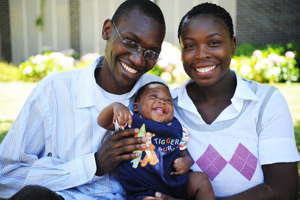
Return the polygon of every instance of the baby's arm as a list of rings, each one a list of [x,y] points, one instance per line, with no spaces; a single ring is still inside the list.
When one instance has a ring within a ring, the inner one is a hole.
[[[128,123],[128,127],[131,127],[132,123],[132,117],[130,111],[127,107],[120,103],[113,103],[106,107],[105,107],[99,115],[97,121],[100,126],[106,129],[114,131],[115,129],[115,125],[114,125],[118,119],[119,128],[120,127],[125,127],[126,123]]]
[[[192,164],[192,160],[188,153],[186,149],[181,151],[181,157],[178,158],[174,160],[173,166],[176,171],[177,172],[171,172],[171,175],[182,175],[188,173]]]
[[[187,128],[183,125],[182,128],[182,136],[181,141],[179,145],[179,147],[181,151],[181,156],[178,158],[174,160],[173,167],[176,171],[177,172],[171,172],[171,175],[182,175],[188,173],[192,164],[192,160],[188,153],[186,149],[188,147],[186,147],[188,140],[189,135],[188,132]]]

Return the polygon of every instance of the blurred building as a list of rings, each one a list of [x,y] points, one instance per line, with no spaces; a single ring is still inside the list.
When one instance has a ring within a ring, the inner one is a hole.
[[[105,44],[101,37],[102,25],[105,19],[110,18],[116,9],[124,0],[16,0],[0,0],[0,60],[11,61],[16,65],[28,59],[31,55],[35,55],[45,50],[56,51],[61,51],[69,49],[73,49],[81,55],[92,52],[103,53]],[[284,43],[293,40],[300,40],[300,0],[253,0],[249,1],[245,0],[209,0],[208,2],[216,3],[228,10],[232,16],[238,43],[250,42],[258,44],[275,43]],[[177,29],[181,17],[193,6],[206,1],[204,0],[154,0],[161,8],[165,16],[167,26],[166,41],[178,46]],[[43,31],[40,31],[35,22],[40,15],[42,10],[44,22]],[[41,10],[41,3],[45,1],[45,6]]]

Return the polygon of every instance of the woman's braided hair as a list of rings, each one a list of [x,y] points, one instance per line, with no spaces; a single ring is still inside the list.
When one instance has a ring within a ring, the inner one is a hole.
[[[230,34],[230,39],[232,39],[234,34],[233,27],[232,19],[229,13],[222,7],[212,3],[202,3],[204,4],[200,4],[194,7],[187,13],[182,18],[179,25],[178,30],[178,39],[180,39],[181,34],[184,27],[190,20],[191,19],[198,16],[199,15],[210,15],[221,20],[228,29],[228,30]]]

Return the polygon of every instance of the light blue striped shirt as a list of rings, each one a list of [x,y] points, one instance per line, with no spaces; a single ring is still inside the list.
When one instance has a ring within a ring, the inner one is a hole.
[[[95,199],[122,199],[123,190],[116,179],[114,173],[107,174],[103,176],[95,176],[96,168],[94,153],[99,149],[106,130],[98,126],[97,121],[98,114],[104,107],[113,102],[121,102],[128,106],[132,103],[133,98],[138,88],[147,83],[153,81],[161,81],[161,79],[151,74],[146,74],[140,78],[130,93],[120,95],[116,95],[108,93],[101,89],[97,84],[94,77],[94,72],[98,63],[103,61],[103,55],[88,67],[89,68],[58,73],[49,76],[42,80],[33,90],[23,107],[19,115],[0,146],[0,197],[7,198],[13,195],[25,185],[34,184],[46,187],[56,192],[66,199],[82,199],[86,200]]]

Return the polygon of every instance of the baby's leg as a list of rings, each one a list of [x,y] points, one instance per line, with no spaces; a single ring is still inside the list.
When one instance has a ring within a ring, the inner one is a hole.
[[[188,199],[203,200],[215,200],[215,197],[211,183],[209,180],[208,176],[205,173],[201,172],[190,172],[189,175],[187,185],[187,191]]]

